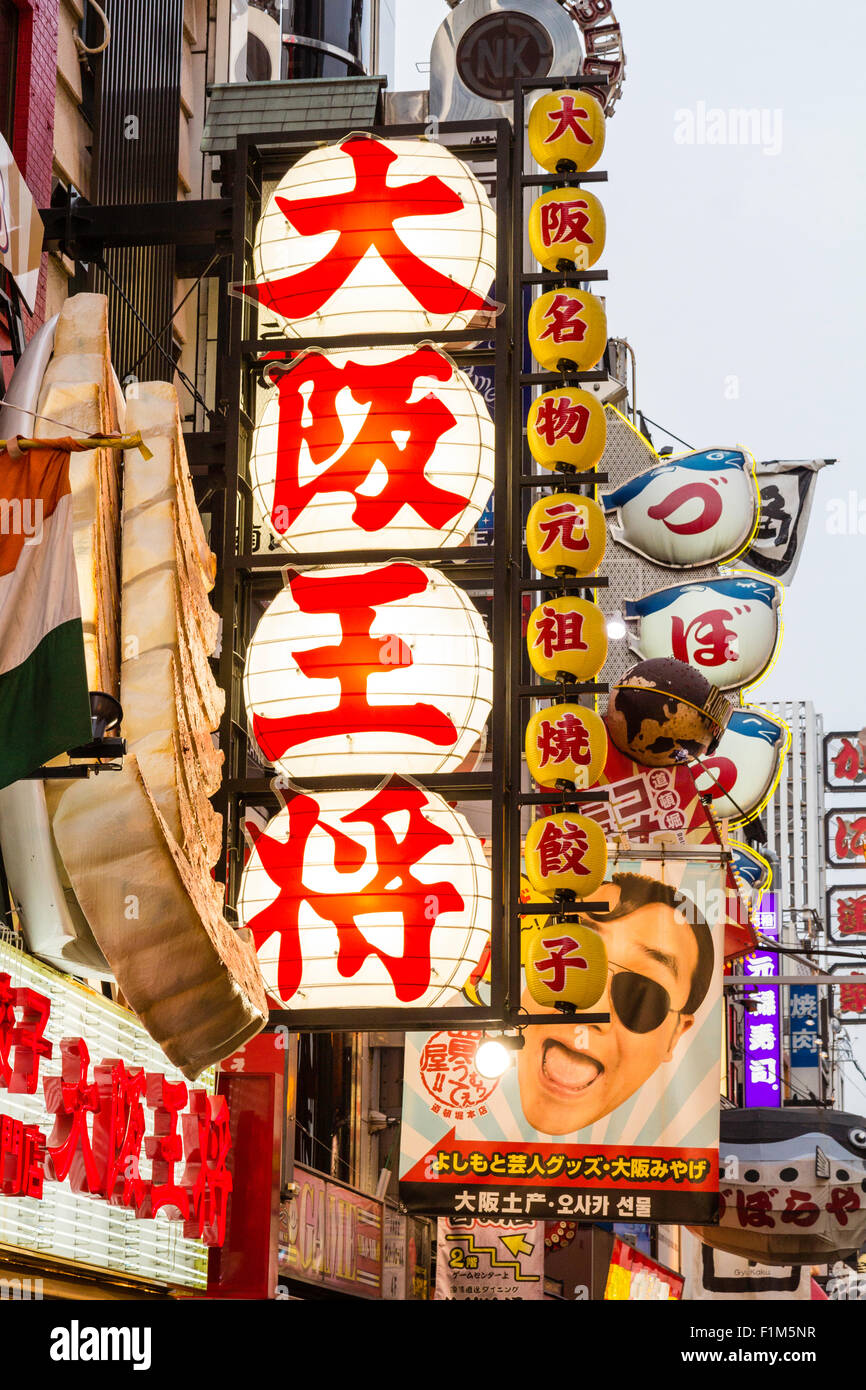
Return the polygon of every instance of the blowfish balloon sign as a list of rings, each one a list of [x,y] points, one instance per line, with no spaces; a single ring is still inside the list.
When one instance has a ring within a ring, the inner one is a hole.
[[[467,326],[476,315],[496,309],[487,296],[495,270],[495,219],[487,195],[467,166],[434,140],[381,140],[362,133],[306,155],[281,179],[256,230],[253,283],[234,287],[278,317],[288,338],[314,337],[321,345],[272,370],[275,387],[255,430],[250,469],[257,507],[280,548],[309,558],[342,550],[436,548],[461,546],[489,500],[493,481],[493,427],[485,404],[464,373],[430,341],[389,349],[339,350],[339,338],[364,333],[433,334]],[[245,869],[238,904],[239,920],[250,928],[272,996],[291,1008],[428,1007],[454,1000],[481,960],[490,928],[490,875],[482,848],[466,821],[438,797],[394,777],[375,790],[357,787],[319,796],[298,793],[259,835]],[[288,778],[454,772],[482,740],[492,698],[492,648],[479,613],[463,591],[434,569],[396,560],[341,568],[318,564],[295,571],[262,617],[247,650],[243,691],[252,735],[266,757]]]

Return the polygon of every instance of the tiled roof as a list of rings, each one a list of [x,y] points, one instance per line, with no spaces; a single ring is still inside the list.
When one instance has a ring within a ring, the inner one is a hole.
[[[222,84],[214,85],[211,89],[201,146],[203,153],[217,154],[234,149],[238,136],[280,132],[294,136],[306,130],[332,130],[341,132],[356,128],[365,129],[375,124],[380,93],[388,80],[384,76],[333,78]]]

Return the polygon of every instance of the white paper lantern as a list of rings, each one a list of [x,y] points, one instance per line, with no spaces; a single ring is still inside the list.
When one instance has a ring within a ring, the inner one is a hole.
[[[495,216],[485,191],[472,172],[444,146],[429,140],[383,140],[361,133],[307,154],[286,173],[270,198],[256,231],[253,257],[255,284],[235,287],[283,319],[286,334],[297,337],[343,336],[368,332],[439,331],[466,326],[485,303],[495,275]]]
[[[238,904],[239,921],[252,931],[266,987],[283,1005],[298,1008],[428,1007],[452,1002],[479,962],[490,932],[491,877],[480,842],[463,817],[438,796],[413,784],[393,779],[377,790],[355,790],[293,797],[257,838],[243,875]]]
[[[386,548],[430,548],[459,545],[475,526],[491,494],[494,477],[494,426],[480,393],[450,359],[430,345],[382,350],[359,349],[344,354],[309,351],[278,376],[254,434],[250,470],[253,492],[262,520],[284,549],[292,553]]]
[[[456,771],[482,733],[492,704],[492,647],[479,613],[463,591],[434,569],[397,560],[382,565],[315,567],[288,574],[288,583],[261,618],[248,649],[244,677],[244,697],[253,737],[269,760],[293,780],[343,774],[409,773],[421,775]]]

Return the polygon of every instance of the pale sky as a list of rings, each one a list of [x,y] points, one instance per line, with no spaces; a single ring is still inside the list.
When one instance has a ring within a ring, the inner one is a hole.
[[[839,463],[821,472],[801,566],[785,597],[783,644],[774,669],[752,692],[752,700],[811,699],[829,727],[858,729],[866,723],[866,671],[859,600],[866,592],[866,486],[860,484],[862,450],[857,416],[863,373],[866,306],[862,258],[866,235],[861,56],[866,49],[866,7],[844,0],[823,12],[812,0],[728,0],[615,0],[614,11],[623,28],[628,64],[624,93],[609,125],[604,164],[610,176],[602,194],[607,216],[606,291],[610,334],[627,337],[637,353],[639,408],[696,448],[743,446],[758,459],[836,457]],[[448,10],[444,0],[397,0],[396,88],[426,87],[431,39]],[[765,139],[759,145],[687,145],[674,141],[680,111],[698,113],[702,109],[758,108],[765,112]],[[863,534],[832,534],[827,526],[833,499],[842,499],[845,516],[863,501]],[[653,430],[655,447],[674,442]]]

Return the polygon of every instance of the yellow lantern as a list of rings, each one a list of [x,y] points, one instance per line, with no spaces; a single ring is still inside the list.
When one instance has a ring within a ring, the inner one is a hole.
[[[560,362],[566,362],[575,371],[591,370],[604,354],[607,341],[607,326],[605,310],[600,299],[588,292],[565,288],[558,288],[544,294],[532,303],[528,316],[527,330],[532,352],[545,371],[560,370]]]
[[[533,104],[528,124],[528,137],[531,156],[548,172],[584,172],[593,168],[600,158],[604,148],[606,129],[604,110],[598,101],[587,92],[578,90],[561,90],[544,95]]]
[[[588,1009],[597,1003],[605,990],[608,968],[606,947],[600,933],[588,925],[554,921],[534,932],[527,953],[525,972],[527,988],[534,1001],[543,1007],[566,1004],[580,1010]]]
[[[531,562],[541,574],[555,576],[569,571],[581,576],[592,573],[603,559],[606,543],[606,524],[602,507],[592,499],[575,494],[557,493],[540,498],[531,508],[526,523],[526,545]]]
[[[574,387],[563,387],[545,393],[534,400],[529,409],[526,428],[527,442],[533,459],[546,470],[568,472],[594,469],[601,459],[606,446],[606,418],[603,406],[592,394]]]
[[[561,261],[571,263],[579,269],[588,269],[598,261],[604,249],[606,234],[605,214],[601,203],[594,195],[580,188],[549,189],[536,199],[529,213],[528,232],[532,254],[548,270],[557,270]]]
[[[567,596],[545,601],[534,609],[529,620],[527,632],[527,646],[530,661],[535,671],[544,679],[555,680],[563,673],[579,681],[594,679],[604,664],[607,656],[607,635],[604,615],[600,607],[586,600]]]
[[[604,721],[593,711],[573,703],[563,703],[539,710],[529,718],[525,736],[525,750],[528,767],[535,782],[543,788],[557,788],[564,786],[585,789],[595,784],[605,765],[608,743]]]
[[[604,832],[597,822],[571,812],[563,812],[537,820],[527,832],[524,851],[526,876],[537,891],[581,898],[590,897],[604,881],[607,867],[607,850]]]

